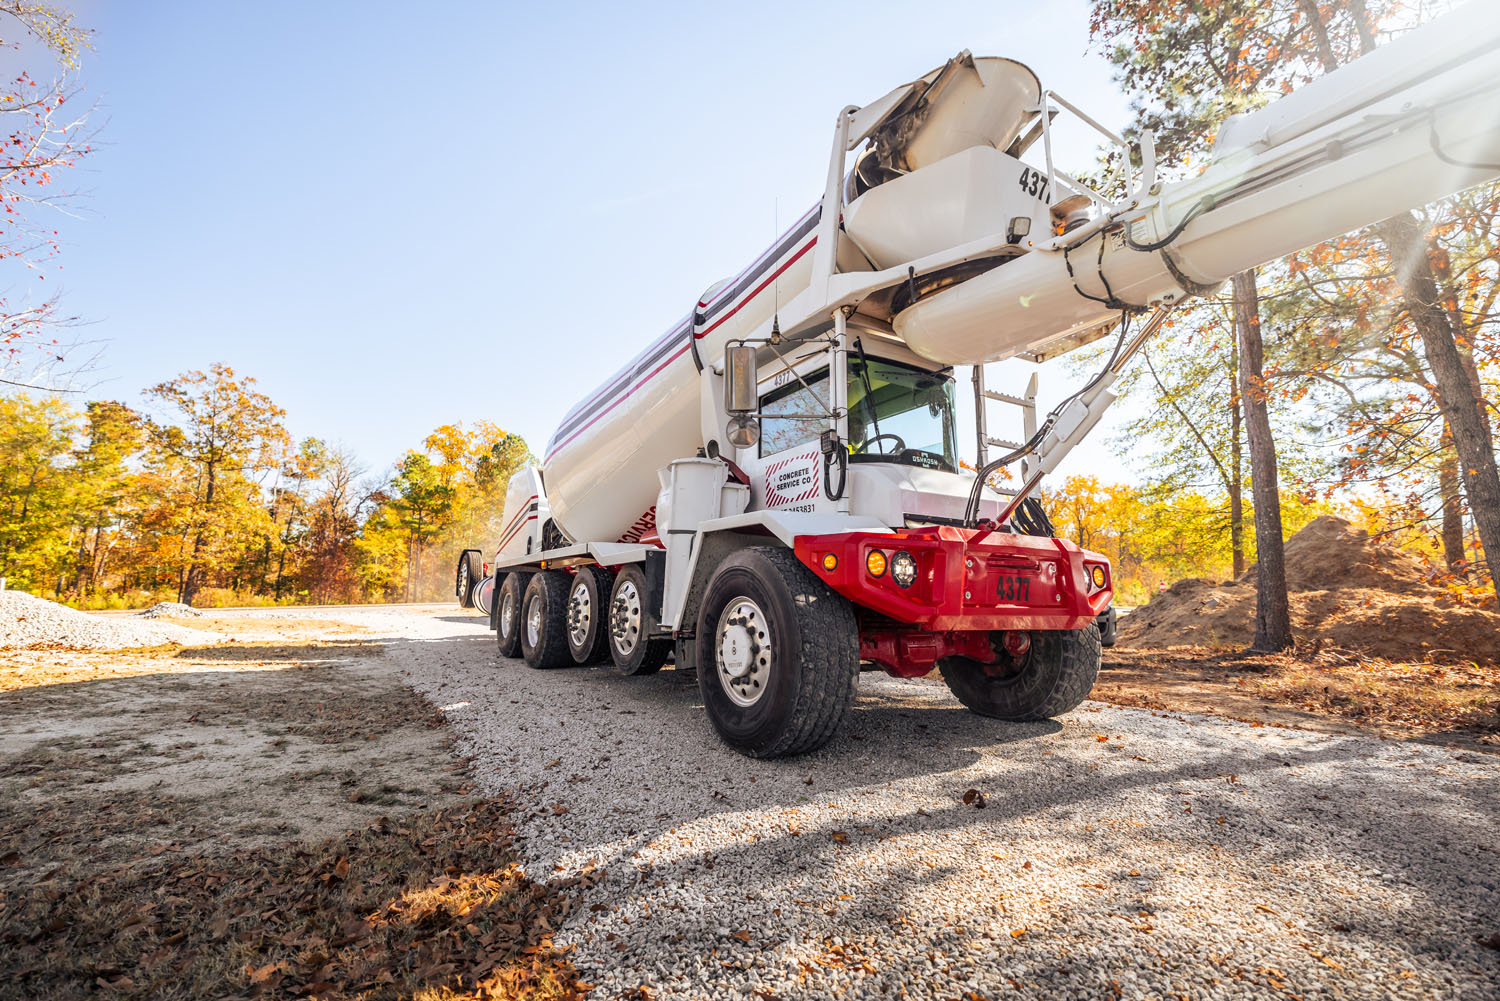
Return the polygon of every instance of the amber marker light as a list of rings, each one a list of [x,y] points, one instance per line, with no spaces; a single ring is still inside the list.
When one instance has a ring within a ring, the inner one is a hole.
[[[888,561],[883,551],[876,549],[870,551],[867,556],[867,570],[872,577],[881,577],[886,573]]]
[[[1100,588],[1104,587],[1106,582],[1106,576],[1104,568],[1098,564],[1092,567],[1091,575],[1094,586]]]
[[[838,562],[837,556],[834,553],[830,552],[823,555],[822,560],[822,565],[824,570],[831,573],[837,568]]]

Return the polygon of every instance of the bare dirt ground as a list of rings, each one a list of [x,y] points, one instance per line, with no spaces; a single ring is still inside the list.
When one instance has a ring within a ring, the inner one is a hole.
[[[563,898],[526,880],[516,863],[506,798],[473,804],[464,761],[454,756],[442,714],[405,685],[378,625],[273,612],[181,620],[224,635],[222,644],[112,652],[0,650],[0,955],[0,996],[71,998],[106,991],[120,997],[296,996],[315,986],[331,996],[393,996],[424,988],[454,990],[486,978],[500,997],[521,985],[546,997],[572,994],[572,977],[543,944],[545,917]],[[455,923],[460,930],[446,948],[424,945],[426,960],[408,945],[448,934]]]
[[[851,718],[829,748],[789,762],[750,762],[719,746],[703,718],[696,688],[672,672],[621,680],[598,668],[540,672],[497,658],[482,619],[446,607],[242,612],[182,621],[224,637],[218,644],[116,652],[0,651],[0,998],[397,997],[681,998],[972,997],[1483,997],[1499,975],[1494,780],[1500,760],[1466,714],[1489,705],[1488,674],[1408,673],[1361,658],[1261,659],[1193,650],[1111,651],[1093,703],[1057,722],[1011,726],[966,714],[939,684],[865,675]]]

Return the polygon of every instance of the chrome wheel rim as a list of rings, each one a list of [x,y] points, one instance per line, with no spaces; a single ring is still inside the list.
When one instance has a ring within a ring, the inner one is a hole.
[[[542,631],[542,614],[540,598],[533,596],[527,607],[526,614],[527,643],[533,648],[537,647]]]
[[[765,615],[754,601],[746,597],[737,597],[728,602],[719,616],[715,634],[715,656],[717,673],[724,692],[737,706],[746,707],[754,706],[767,690],[771,672],[769,627]]]
[[[469,589],[469,570],[466,562],[460,567],[459,574],[459,581],[458,583],[460,600],[464,600],[468,595]]]
[[[584,580],[581,576],[574,584],[568,600],[567,613],[567,625],[569,636],[574,648],[582,648],[587,641],[592,621],[592,600]]]
[[[515,623],[516,611],[515,606],[516,602],[514,594],[507,588],[506,593],[502,595],[499,617],[499,627],[502,635],[508,636],[513,634]]]
[[[639,640],[642,620],[640,595],[632,581],[624,579],[616,589],[611,602],[610,617],[611,637],[617,651],[626,658],[633,652]]]

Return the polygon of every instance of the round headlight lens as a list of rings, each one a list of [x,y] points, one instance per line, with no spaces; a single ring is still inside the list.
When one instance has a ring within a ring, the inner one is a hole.
[[[916,579],[918,570],[916,560],[909,552],[899,551],[892,557],[890,566],[892,578],[900,587],[905,588],[910,587]]]
[[[1092,569],[1091,573],[1093,585],[1097,588],[1101,588],[1105,586],[1106,580],[1106,574],[1104,568],[1099,565],[1095,565]]]
[[[872,577],[880,577],[886,573],[888,564],[887,557],[883,551],[876,549],[869,551],[867,557],[867,570]]]

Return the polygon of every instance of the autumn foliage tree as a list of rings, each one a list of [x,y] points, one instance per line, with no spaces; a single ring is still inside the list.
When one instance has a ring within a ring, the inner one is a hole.
[[[1451,567],[1464,572],[1464,502],[1487,552],[1500,545],[1500,479],[1496,478],[1492,428],[1495,407],[1486,400],[1485,371],[1493,366],[1493,225],[1494,191],[1478,188],[1422,212],[1402,214],[1359,237],[1346,237],[1293,257],[1282,277],[1290,277],[1270,318],[1271,339],[1305,338],[1303,350],[1269,350],[1265,371],[1241,393],[1247,400],[1296,399],[1331,407],[1343,419],[1323,422],[1330,435],[1343,439],[1345,486],[1376,473],[1385,486],[1401,477],[1428,474],[1428,488],[1414,492],[1407,510],[1442,519],[1445,551]],[[1125,85],[1145,97],[1136,103],[1139,126],[1157,128],[1164,153],[1188,165],[1205,150],[1218,121],[1231,112],[1249,110],[1377,47],[1381,41],[1453,6],[1446,2],[1393,3],[1358,0],[1098,0],[1094,5],[1094,35],[1104,41]],[[1413,391],[1400,395],[1378,388],[1392,366]],[[1465,214],[1473,224],[1449,228],[1444,220]]]
[[[68,11],[50,4],[0,0],[0,46],[32,55],[36,50],[44,54],[33,69],[21,69],[0,87],[0,243],[0,266],[7,270],[0,282],[0,384],[46,383],[64,360],[64,346],[59,331],[73,320],[61,314],[58,297],[46,291],[48,271],[55,271],[59,244],[56,209],[70,194],[58,186],[62,174],[90,153],[89,110],[79,106],[75,75],[89,36]]]
[[[193,371],[153,387],[146,395],[164,405],[179,423],[151,423],[149,434],[162,461],[181,464],[194,478],[193,502],[181,513],[180,528],[183,541],[179,600],[191,604],[208,571],[223,565],[233,551],[232,540],[269,514],[258,504],[249,478],[278,466],[290,441],[281,421],[286,412],[254,388],[254,378],[237,378],[230,367],[216,363],[208,373]]]

